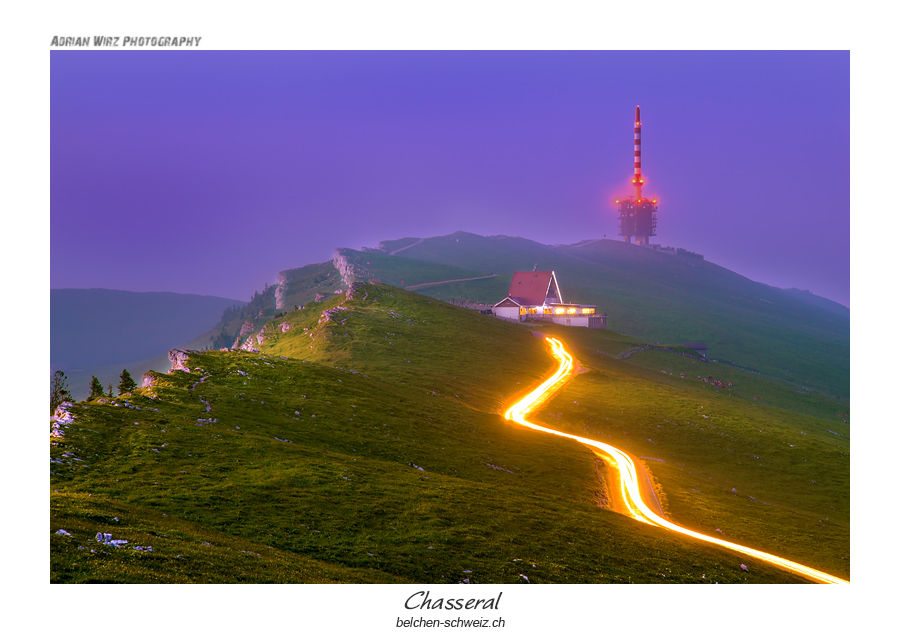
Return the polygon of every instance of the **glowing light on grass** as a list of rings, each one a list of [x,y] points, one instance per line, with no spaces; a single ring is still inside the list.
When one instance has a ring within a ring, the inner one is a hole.
[[[560,366],[551,377],[507,410],[504,418],[535,430],[575,440],[603,452],[610,458],[610,465],[620,472],[621,493],[626,509],[634,519],[726,548],[769,563],[822,583],[845,584],[850,582],[826,573],[777,556],[710,536],[679,526],[654,513],[640,496],[637,467],[626,453],[611,445],[598,441],[562,432],[526,421],[526,415],[540,406],[571,377],[574,363],[572,357],[558,339],[547,337],[553,354],[560,362]]]

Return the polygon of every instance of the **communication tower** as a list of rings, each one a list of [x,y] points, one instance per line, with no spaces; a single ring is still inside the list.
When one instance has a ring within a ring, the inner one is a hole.
[[[635,244],[644,245],[649,244],[650,237],[656,235],[657,220],[656,215],[658,208],[655,199],[642,198],[642,187],[644,183],[641,173],[641,130],[640,109],[638,105],[635,111],[634,134],[634,175],[633,182],[635,194],[616,201],[619,205],[619,233],[625,241],[630,243],[633,236]]]

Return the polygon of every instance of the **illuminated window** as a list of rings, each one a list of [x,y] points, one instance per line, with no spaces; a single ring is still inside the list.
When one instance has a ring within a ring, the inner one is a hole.
[[[526,309],[524,308],[519,308],[519,314],[521,315],[525,315],[526,313]]]
[[[543,310],[543,314],[552,314],[552,309],[548,308],[544,308]]]
[[[595,311],[595,309],[591,308],[583,308],[582,311],[583,314],[593,314]]]
[[[557,314],[564,314],[565,310],[566,309],[560,308],[556,308],[554,312]]]
[[[569,308],[567,312],[570,314],[575,314],[577,311],[577,309],[575,308]]]
[[[529,308],[528,312],[533,314],[537,313],[537,308]]]

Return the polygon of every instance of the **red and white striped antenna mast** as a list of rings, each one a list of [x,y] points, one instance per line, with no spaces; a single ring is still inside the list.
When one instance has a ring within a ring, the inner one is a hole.
[[[641,192],[643,180],[641,174],[641,132],[640,109],[639,104],[635,110],[634,137],[634,179],[633,181],[635,189],[635,204],[641,201]]]
[[[642,156],[640,107],[635,107],[634,133],[634,176],[632,181],[634,188],[634,196],[615,201],[620,206],[619,213],[619,233],[627,243],[634,237],[635,244],[644,245],[649,245],[650,237],[656,235],[656,214],[657,210],[656,199],[644,199],[642,193],[643,179],[641,169]]]

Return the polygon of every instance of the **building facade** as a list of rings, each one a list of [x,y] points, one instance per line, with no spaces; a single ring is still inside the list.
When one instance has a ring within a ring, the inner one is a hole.
[[[605,329],[607,316],[605,313],[596,313],[596,305],[565,303],[562,296],[554,271],[532,271],[530,272],[515,272],[506,298],[494,305],[492,310],[497,317],[513,321],[547,321],[561,325]]]

